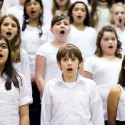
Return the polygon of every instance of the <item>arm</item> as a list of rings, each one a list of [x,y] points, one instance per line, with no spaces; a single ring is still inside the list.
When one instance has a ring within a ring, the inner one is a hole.
[[[20,106],[19,110],[20,120],[20,125],[29,125],[29,105],[27,103],[26,105]]]
[[[35,77],[37,85],[38,88],[41,94],[43,94],[43,93],[45,86],[45,82],[43,78],[44,78],[45,66],[46,59],[42,56],[38,55],[36,57],[36,64],[35,73]]]
[[[92,74],[90,72],[86,71],[84,71],[84,77],[87,78],[92,79]]]
[[[116,125],[116,121],[117,111],[118,102],[121,95],[121,91],[119,87],[117,86],[116,86],[112,88],[109,93],[107,101],[107,106],[108,120],[108,125]]]

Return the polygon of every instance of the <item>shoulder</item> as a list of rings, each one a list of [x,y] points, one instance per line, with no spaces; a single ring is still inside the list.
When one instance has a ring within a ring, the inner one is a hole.
[[[95,28],[88,26],[86,26],[86,30],[90,32],[91,33],[96,33],[97,34],[96,30],[95,29]]]
[[[116,86],[112,87],[109,93],[109,96],[115,98],[119,98],[121,94],[121,89],[119,85],[114,85]]]
[[[91,88],[92,87],[96,86],[96,83],[91,79],[80,76],[80,83]]]

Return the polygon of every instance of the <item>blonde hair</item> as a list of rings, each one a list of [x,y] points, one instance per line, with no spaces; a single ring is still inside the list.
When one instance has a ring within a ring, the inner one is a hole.
[[[124,12],[125,10],[125,5],[121,2],[120,2],[113,4],[113,6],[111,8],[111,24],[114,24],[114,22],[112,18],[112,17],[114,10],[116,7],[120,7],[124,8]]]
[[[1,32],[1,26],[4,21],[7,17],[11,18],[17,25],[17,33],[14,38],[13,38],[11,42],[9,42],[11,50],[12,62],[13,62],[17,63],[21,61],[21,54],[20,49],[21,43],[21,39],[20,35],[21,37],[20,29],[20,25],[18,20],[14,15],[10,14],[6,15],[5,15],[1,18],[0,23],[0,34]]]

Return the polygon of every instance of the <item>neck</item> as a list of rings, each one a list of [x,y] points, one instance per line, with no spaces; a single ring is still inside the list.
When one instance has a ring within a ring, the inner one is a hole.
[[[103,58],[105,58],[109,60],[113,60],[117,58],[115,55],[103,55]]]
[[[114,25],[115,27],[121,29],[119,30],[124,31],[125,29],[124,24],[120,26],[116,25]]]
[[[72,77],[65,76],[63,73],[63,78],[64,82],[70,82],[71,83],[77,81],[77,73],[76,76],[70,76]]]
[[[2,76],[2,72],[4,68],[4,66],[0,66],[0,78]]]
[[[58,48],[59,48],[64,45],[67,44],[67,41],[63,41],[54,39],[51,43],[53,45]]]
[[[72,25],[77,29],[80,30],[84,30],[85,29],[85,25],[82,23],[78,23],[74,22]]]
[[[62,12],[65,12],[65,6],[61,6],[60,8],[59,6],[59,10]]]
[[[38,19],[30,19],[28,25],[33,27],[37,27],[38,25]]]

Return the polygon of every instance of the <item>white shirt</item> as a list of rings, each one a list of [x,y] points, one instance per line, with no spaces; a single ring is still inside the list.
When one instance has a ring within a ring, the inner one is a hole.
[[[113,27],[116,29],[118,36],[119,39],[122,44],[122,50],[123,48],[122,53],[124,56],[125,52],[125,30],[121,31],[120,28]]]
[[[92,80],[84,78],[79,75],[77,80],[76,83],[68,83],[71,84],[75,84],[74,86],[70,87],[66,85],[65,84],[62,78],[63,77],[53,79],[49,81],[46,85],[43,96],[42,101],[42,110],[41,121],[41,125],[104,125],[103,111],[102,104],[98,91],[95,84]]]
[[[84,66],[84,70],[87,71],[92,74],[92,80],[94,80],[95,81],[99,91],[99,93],[101,97],[103,103],[104,115],[105,120],[107,120],[107,97],[110,90],[113,86],[117,84],[120,71],[121,67],[122,59],[119,61],[109,61],[105,59],[100,58],[96,56],[91,56],[93,57],[90,57],[85,61]]]
[[[22,41],[21,46],[27,51],[29,59],[30,67],[30,71],[31,75],[35,76],[35,63],[36,53],[39,47],[45,43],[46,41],[47,43],[48,33],[50,30],[49,31],[49,26],[44,26],[46,25],[42,26],[41,30],[42,29],[43,33],[41,37],[39,37],[39,33],[40,29],[39,29],[36,27],[32,27],[28,25],[27,24],[25,31],[22,32]]]
[[[107,2],[103,2],[97,1],[97,7],[96,8],[98,17],[98,21],[96,22],[94,23],[96,23],[95,26],[96,31],[99,32],[103,26],[110,25],[111,23],[110,24],[111,19],[111,15],[110,10],[108,6],[108,2],[106,1]],[[91,6],[88,7],[90,11],[91,13]],[[95,15],[94,18],[97,18]]]
[[[6,90],[5,87],[5,81],[2,76],[2,78],[0,78],[0,125],[19,125],[19,120],[20,122],[19,115],[19,107],[25,105],[29,103],[32,103],[32,99],[30,95],[28,87],[24,76],[22,75],[24,74],[18,74],[20,75],[22,80],[22,85],[21,83],[19,78],[18,77],[19,81],[19,88],[14,87],[13,83],[12,85],[11,83],[11,90]]]
[[[117,109],[117,113],[119,116],[119,121],[125,121],[125,87],[123,87],[118,84],[119,88],[120,86],[121,91],[121,95],[119,100]]]
[[[77,46],[78,46],[82,53],[83,58],[84,62],[88,57],[93,56],[96,48],[96,40],[97,34],[95,29],[91,27],[86,26],[84,30],[81,31],[77,29],[72,25],[71,26],[71,30],[68,37],[68,42],[69,42]]]
[[[14,6],[9,8],[8,10],[7,8],[6,14],[12,14],[17,17],[18,20],[20,24],[21,27],[23,23],[23,17],[24,11],[24,7],[18,4]]]
[[[28,55],[26,51],[22,48],[21,49],[21,61],[17,63],[13,63],[15,69],[19,72],[23,74],[24,74],[25,77],[28,84],[28,86],[31,90],[31,94],[32,93],[31,82],[30,78],[30,74],[29,61]]]
[[[39,48],[36,54],[42,56],[46,59],[45,69],[45,73],[44,78],[45,82],[47,82],[52,79],[58,77],[58,76],[61,72],[61,69],[57,66],[57,62],[56,55],[59,48],[54,47],[49,41],[48,43],[46,43]]]

